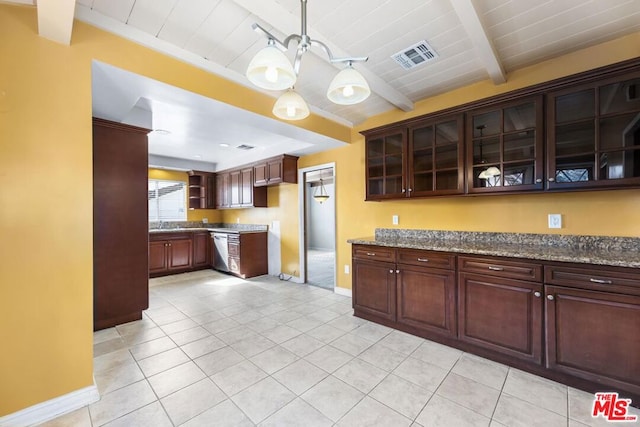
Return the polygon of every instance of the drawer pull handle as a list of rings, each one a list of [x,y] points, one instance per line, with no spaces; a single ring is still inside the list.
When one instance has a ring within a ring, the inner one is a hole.
[[[366,255],[369,256],[375,256],[376,254],[371,252],[367,252]]]
[[[429,262],[429,259],[423,258],[417,258],[417,261],[422,262]]]
[[[494,271],[502,271],[505,269],[501,267],[499,267],[489,266],[488,269]]]
[[[547,294],[547,299],[551,301],[555,300],[554,299],[554,296],[550,294],[548,296]]]
[[[590,278],[590,282],[594,283],[603,284],[610,284],[614,283],[610,280],[608,280],[600,279]]]
[[[535,293],[534,291],[534,295],[536,298],[540,298],[541,297],[541,293],[537,291]]]

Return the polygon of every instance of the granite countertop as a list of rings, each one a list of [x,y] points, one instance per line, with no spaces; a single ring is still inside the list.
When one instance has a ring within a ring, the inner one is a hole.
[[[212,224],[196,222],[168,222],[163,224],[163,228],[158,228],[159,224],[157,223],[151,223],[150,226],[149,233],[167,233],[190,232],[198,231],[219,232],[234,234],[259,233],[268,231],[268,225],[244,224],[210,223]]]
[[[545,261],[554,261],[640,268],[640,238],[617,237],[579,236],[547,235],[541,234],[450,232],[427,230],[377,229],[374,237],[350,239],[348,243],[392,247],[417,249],[467,254],[472,254],[529,259]]]

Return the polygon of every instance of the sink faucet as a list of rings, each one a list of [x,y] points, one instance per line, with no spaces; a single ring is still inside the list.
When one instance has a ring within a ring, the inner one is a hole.
[[[164,225],[164,223],[161,219],[159,222],[158,229],[163,229]]]

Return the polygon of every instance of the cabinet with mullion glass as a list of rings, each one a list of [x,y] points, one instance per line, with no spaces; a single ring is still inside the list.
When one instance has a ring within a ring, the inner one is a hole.
[[[547,98],[547,169],[547,189],[554,190],[607,187],[636,186],[640,184],[640,70],[626,75],[598,81],[550,93]]]
[[[466,128],[467,142],[467,193],[517,192],[543,189],[543,123],[542,96],[537,96],[470,111],[467,116]]]
[[[407,197],[417,197],[441,195],[460,194],[464,193],[463,154],[463,114],[429,120],[412,126],[409,130],[409,143],[408,147],[409,159],[409,186],[407,190]]]
[[[366,149],[366,165],[367,169],[366,190],[366,200],[376,200],[405,197],[406,187],[404,179],[405,173],[405,168],[407,132],[405,128],[398,128],[367,136]]]

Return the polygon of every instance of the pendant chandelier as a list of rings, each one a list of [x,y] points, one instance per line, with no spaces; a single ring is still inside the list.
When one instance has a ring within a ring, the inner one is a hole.
[[[256,23],[252,24],[253,29],[267,38],[267,46],[258,52],[251,61],[246,71],[246,75],[250,82],[258,87],[269,90],[288,90],[276,100],[273,110],[274,115],[285,120],[300,120],[306,118],[309,114],[309,109],[303,98],[292,89],[297,81],[302,56],[311,46],[319,47],[328,57],[330,63],[343,63],[347,66],[336,75],[330,84],[327,93],[328,99],[337,104],[344,105],[352,105],[364,101],[371,93],[369,86],[363,76],[353,68],[353,62],[366,62],[369,57],[356,57],[334,58],[330,50],[324,43],[310,38],[307,34],[307,16],[306,12],[307,0],[301,0],[301,34],[291,34],[282,42],[266,30]],[[297,42],[297,48],[293,65],[284,54],[288,49],[291,42]]]
[[[320,185],[316,190],[313,196],[314,200],[315,200],[321,204],[330,198],[330,197],[325,187],[324,187],[322,178],[320,178]]]

